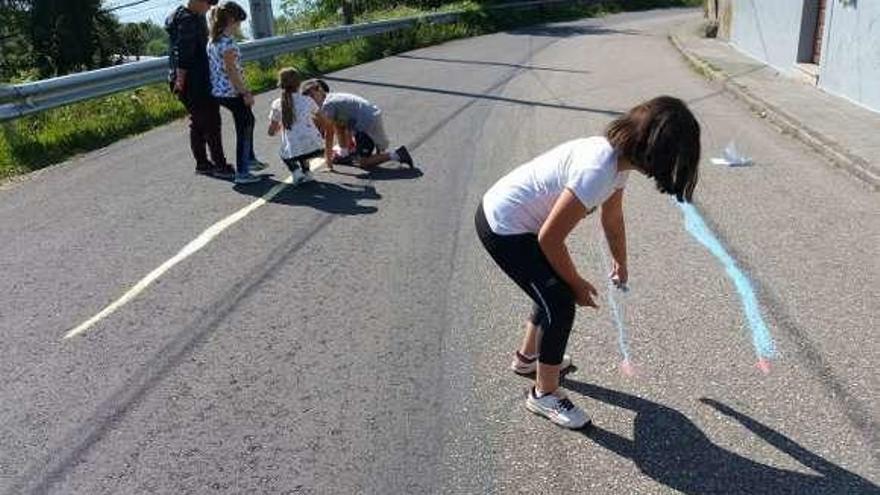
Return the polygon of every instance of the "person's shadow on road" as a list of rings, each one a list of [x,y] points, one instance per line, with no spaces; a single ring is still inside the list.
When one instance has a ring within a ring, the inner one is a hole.
[[[418,168],[405,168],[401,167],[393,168],[387,168],[380,166],[365,169],[358,167],[349,167],[337,165],[334,168],[333,174],[352,177],[360,180],[375,181],[408,180],[421,178],[425,174]],[[352,173],[346,169],[355,169]]]
[[[625,393],[565,378],[563,384],[565,388],[608,404],[636,412],[632,440],[595,426],[582,431],[586,437],[621,456],[632,460],[640,471],[666,486],[687,494],[880,494],[880,487],[861,477],[836,465],[809,451],[784,435],[720,402],[705,398],[699,400],[740,424],[779,450],[785,453],[819,475],[806,474],[768,466],[744,457],[716,445],[682,413],[668,407]]]
[[[352,184],[315,181],[297,186],[289,185],[268,201],[272,203],[294,206],[306,206],[332,214],[351,215],[371,214],[378,211],[378,207],[359,204],[362,200],[381,200],[381,196],[373,186]],[[272,178],[267,178],[258,183],[234,186],[236,191],[243,194],[261,198],[274,188],[282,183]]]

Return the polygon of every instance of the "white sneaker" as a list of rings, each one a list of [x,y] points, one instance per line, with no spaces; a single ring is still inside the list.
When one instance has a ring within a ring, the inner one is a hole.
[[[292,185],[297,186],[305,182],[305,175],[300,169],[295,169],[292,173]]]
[[[583,428],[590,424],[590,419],[584,411],[579,407],[571,402],[559,388],[554,393],[545,395],[540,398],[535,397],[535,388],[533,386],[528,395],[526,402],[526,408],[535,414],[543,416],[559,426],[574,430]]]
[[[510,366],[511,370],[520,375],[531,375],[536,373],[538,360],[537,355],[534,359],[530,359],[524,356],[517,351],[513,360]],[[564,371],[572,366],[572,360],[570,355],[565,354],[560,365],[560,371]]]

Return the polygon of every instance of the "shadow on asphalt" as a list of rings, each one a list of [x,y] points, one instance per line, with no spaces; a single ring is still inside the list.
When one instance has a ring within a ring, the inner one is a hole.
[[[364,171],[359,174],[355,175],[355,177],[362,180],[375,181],[408,180],[417,179],[425,175],[420,169],[416,168],[411,169],[407,168],[384,168],[379,167]]]
[[[451,90],[442,88],[399,84],[383,81],[373,81],[333,76],[325,76],[324,79],[328,81],[341,82],[369,86],[385,87],[418,92],[424,92],[495,101],[537,107],[542,107],[615,116],[621,116],[622,112],[613,110],[589,107],[561,104],[531,100],[512,98],[489,94],[489,89],[484,93],[475,93]],[[513,77],[517,72],[513,72],[507,80]]]
[[[332,214],[351,215],[371,214],[378,211],[377,207],[358,204],[364,200],[381,200],[381,196],[371,185],[340,184],[316,181],[295,187],[287,187],[269,201],[272,203],[293,206],[304,206],[309,207]],[[237,185],[233,188],[239,193],[259,198],[265,195],[269,190],[281,182],[272,178],[268,178],[258,183],[245,185]]]
[[[818,474],[806,474],[769,466],[741,456],[715,444],[692,422],[683,414],[673,409],[632,395],[566,378],[562,383],[565,388],[596,400],[635,412],[633,440],[595,426],[582,432],[586,437],[621,456],[632,460],[640,471],[666,486],[688,494],[844,494],[880,494],[880,487],[861,477],[836,465],[809,451],[784,435],[720,402],[705,398],[699,401],[736,421],[769,444]]]
[[[465,65],[475,65],[505,67],[534,71],[542,71],[577,74],[589,74],[589,71],[563,68],[507,63],[488,61],[464,59],[421,56],[408,54],[400,54],[394,56],[394,58],[438,62]]]
[[[640,31],[629,29],[617,29],[595,25],[573,24],[549,24],[513,29],[515,30],[503,31],[507,34],[518,35],[539,36],[564,38],[589,35],[616,35],[614,34],[639,36],[646,34]]]

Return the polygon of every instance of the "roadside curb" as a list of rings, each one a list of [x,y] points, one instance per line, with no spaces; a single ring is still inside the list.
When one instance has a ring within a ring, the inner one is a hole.
[[[687,48],[675,32],[670,32],[668,38],[672,44],[695,69],[709,79],[720,81],[723,90],[745,103],[751,110],[775,125],[785,134],[791,135],[821,154],[834,166],[842,169],[863,181],[874,190],[880,190],[880,170],[865,159],[846,150],[837,142],[816,131],[771,103],[756,95],[741,84],[731,79],[728,73],[713,67]]]

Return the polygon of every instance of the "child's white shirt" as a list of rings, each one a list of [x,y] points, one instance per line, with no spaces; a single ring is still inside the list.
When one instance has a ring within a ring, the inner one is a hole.
[[[617,154],[605,137],[591,137],[566,142],[511,171],[492,186],[483,197],[483,208],[489,225],[493,232],[500,235],[510,235],[530,233],[537,234],[549,215],[555,203],[565,188],[570,189],[582,204],[591,211],[608,199],[615,190],[624,188],[629,171],[617,171]]]
[[[314,100],[310,97],[296,93],[292,95],[295,119],[290,129],[285,129],[283,125],[282,112],[282,98],[275,99],[272,103],[269,117],[271,121],[281,124],[281,144],[280,155],[282,159],[289,159],[315,152],[323,149],[324,143],[323,137],[314,122],[314,117],[319,109]]]

